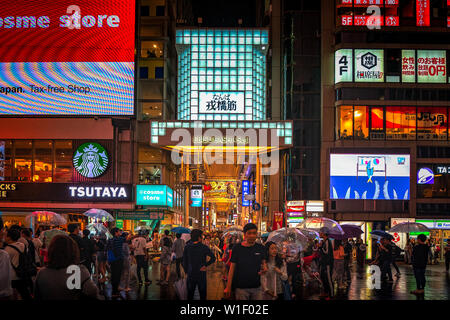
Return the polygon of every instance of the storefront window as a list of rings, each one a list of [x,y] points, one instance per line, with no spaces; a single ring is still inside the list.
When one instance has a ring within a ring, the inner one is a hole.
[[[450,164],[417,164],[417,198],[450,198]]]
[[[10,141],[6,141],[2,140],[4,141],[0,141],[0,181],[8,181],[12,179],[12,142]]]
[[[143,118],[144,120],[151,119],[155,119],[162,118],[162,109],[163,103],[159,102],[143,102],[142,105],[142,110]]]
[[[52,182],[53,155],[53,145],[52,141],[42,140],[44,141],[35,141],[34,145],[35,149],[34,169],[33,182]]]
[[[139,165],[139,184],[161,184],[161,166],[157,165]]]
[[[353,106],[342,106],[337,108],[337,118],[338,130],[337,135],[338,139],[352,139],[353,137]]]
[[[447,108],[443,107],[444,108],[434,107],[433,108],[427,107],[417,107],[417,140],[447,140]]]
[[[28,182],[32,181],[32,140],[18,140],[14,142],[15,146],[15,175],[18,181]]]
[[[359,140],[368,139],[368,129],[369,125],[368,120],[369,122],[368,114],[367,109],[368,111],[368,106],[355,106],[354,109],[354,127],[355,129],[354,134],[354,138]]]
[[[55,141],[55,161],[54,178],[54,182],[70,182],[72,178],[72,170],[73,166],[72,161],[72,156],[73,152],[72,147],[72,141]]]
[[[416,140],[416,107],[386,107],[386,136],[387,140]]]

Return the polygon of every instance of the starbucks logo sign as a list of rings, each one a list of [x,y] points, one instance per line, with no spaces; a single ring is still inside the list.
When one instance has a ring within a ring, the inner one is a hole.
[[[85,177],[90,178],[95,178],[101,176],[106,170],[108,165],[109,159],[108,154],[105,148],[99,144],[94,142],[88,142],[90,143],[85,143],[78,147],[74,154],[73,161],[74,166],[78,173]]]

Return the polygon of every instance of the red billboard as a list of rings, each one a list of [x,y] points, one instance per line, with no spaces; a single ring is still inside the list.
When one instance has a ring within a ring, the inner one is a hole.
[[[430,0],[416,0],[416,25],[419,26],[430,26]]]
[[[279,229],[283,227],[283,219],[284,217],[283,212],[274,212],[273,221],[272,231],[278,230]]]

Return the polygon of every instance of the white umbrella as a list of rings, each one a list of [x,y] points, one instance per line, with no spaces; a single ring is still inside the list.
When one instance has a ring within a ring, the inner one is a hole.
[[[303,228],[298,228],[299,231],[308,238],[311,239],[319,239],[320,237],[318,232],[314,230],[310,229]]]
[[[389,230],[390,233],[402,233],[421,232],[430,232],[431,230],[427,227],[424,225],[420,223],[410,222],[404,222],[406,223],[401,223],[396,225]]]
[[[112,238],[112,236],[108,229],[101,223],[97,223],[95,224],[89,224],[86,228],[97,236],[105,235],[108,239],[111,238]]]
[[[101,221],[107,222],[111,222],[115,221],[115,220],[111,214],[106,211],[102,209],[98,209],[92,208],[84,213],[84,215]]]

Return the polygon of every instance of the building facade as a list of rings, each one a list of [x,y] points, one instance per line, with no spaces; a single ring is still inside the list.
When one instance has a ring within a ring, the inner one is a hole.
[[[328,202],[328,215],[339,221],[353,221],[366,224],[366,231],[373,229],[389,229],[395,219],[436,220],[447,219],[450,212],[450,197],[446,173],[450,155],[448,129],[448,29],[447,25],[448,9],[446,1],[397,0],[393,1],[323,0],[322,5],[322,59],[322,97],[321,198]],[[433,236],[439,241],[446,235],[439,229]],[[376,11],[371,11],[369,5],[376,5]]]

